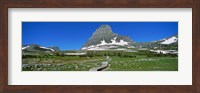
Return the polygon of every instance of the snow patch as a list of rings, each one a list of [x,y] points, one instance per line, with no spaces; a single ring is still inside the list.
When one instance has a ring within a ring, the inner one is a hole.
[[[88,50],[106,50],[108,49],[98,47],[95,47],[87,49]]]
[[[92,45],[87,48],[90,48],[94,47],[96,46]]]
[[[128,46],[128,48],[136,48],[133,46]]]
[[[111,39],[111,43],[108,43],[114,45],[119,45],[123,46],[124,45],[128,45],[129,42],[127,42],[121,39],[120,42],[117,42],[116,39],[118,37],[114,37],[116,38]]]
[[[102,39],[101,44],[97,44],[97,46],[100,46],[109,44],[110,43],[106,43],[104,39],[103,41]]]
[[[111,40],[112,44],[116,44],[117,43],[116,40],[117,37],[116,37],[112,39]]]
[[[23,49],[22,50],[26,49],[27,48],[31,46],[26,46],[21,48]]]
[[[154,52],[158,54],[162,53],[163,54],[178,54],[178,51],[174,50],[151,50],[149,51]]]
[[[124,41],[125,40],[120,40],[119,45],[128,45],[128,42]]]
[[[80,50],[84,50],[88,48],[87,47],[84,47]]]
[[[86,53],[63,53],[66,55],[86,55]]]
[[[179,41],[177,40],[179,39],[174,36],[170,38],[165,40],[166,41],[161,42],[161,44],[169,44]]]
[[[117,48],[119,49],[115,49],[118,50],[128,50],[124,48]]]
[[[47,50],[56,51],[53,49],[44,47],[40,46],[40,48],[47,49]]]

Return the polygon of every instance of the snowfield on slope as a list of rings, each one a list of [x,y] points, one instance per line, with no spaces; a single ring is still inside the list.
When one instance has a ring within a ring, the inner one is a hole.
[[[170,38],[165,40],[162,42],[160,43],[163,44],[169,44],[174,43],[178,41],[178,38],[174,36]]]
[[[53,49],[44,47],[40,46],[40,48],[47,49],[47,50],[56,51]]]
[[[117,42],[116,39],[118,37],[114,37],[116,38],[111,39],[111,43],[108,43],[104,41],[106,40],[102,40],[100,44],[94,45],[88,46],[90,47],[84,47],[80,50],[107,50],[107,49],[116,47],[117,46],[113,46],[111,45],[124,46],[129,44],[129,42],[127,42],[121,39],[120,42]],[[108,47],[101,47],[103,46],[110,46]]]
[[[52,51],[54,52],[55,50],[51,48],[47,48],[45,47],[39,46],[40,48]],[[26,49],[30,47],[30,45],[28,46],[22,47],[22,50]]]
[[[21,48],[23,49],[22,50],[26,49],[27,48],[31,46],[26,46]]]

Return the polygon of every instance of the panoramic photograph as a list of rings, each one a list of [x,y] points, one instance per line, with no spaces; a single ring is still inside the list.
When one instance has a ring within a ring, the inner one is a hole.
[[[22,22],[22,71],[178,71],[178,22]]]

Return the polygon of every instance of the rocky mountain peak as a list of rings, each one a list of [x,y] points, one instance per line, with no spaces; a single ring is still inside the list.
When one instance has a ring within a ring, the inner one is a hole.
[[[112,32],[112,28],[108,25],[104,24],[102,25],[98,28],[96,30],[93,34],[85,44],[82,48],[82,50],[89,49],[99,49],[100,45],[101,47],[104,46],[112,46],[110,45],[114,46],[112,45],[117,46],[132,46],[130,45],[134,42],[129,38],[131,37],[125,36],[121,36],[117,34]]]

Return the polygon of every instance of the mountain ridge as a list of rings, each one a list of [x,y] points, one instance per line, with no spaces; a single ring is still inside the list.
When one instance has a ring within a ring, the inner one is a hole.
[[[108,25],[104,24],[97,28],[96,30],[89,39],[84,45],[81,49],[82,50],[106,50],[116,48],[123,46],[125,48],[153,48],[162,46],[166,45],[171,46],[169,45],[178,46],[178,33],[169,37],[165,38],[155,41],[148,42],[144,42],[136,43],[138,42],[133,42],[129,36],[123,36],[119,35],[116,33],[112,32],[112,28]]]
[[[80,50],[115,50],[119,50],[135,48],[148,48],[152,49],[160,47],[169,47],[175,49],[179,48],[178,47],[178,33],[173,35],[166,38],[161,39],[159,40],[147,42],[136,42],[132,40],[129,36],[123,36],[113,32],[111,27],[110,26],[106,24],[103,24],[95,30],[92,35],[81,48]],[[51,52],[60,51],[59,47],[55,46],[46,47],[35,44],[29,44],[27,45],[23,45],[22,47],[22,51],[46,51]]]
[[[22,51],[27,51],[31,52],[40,51],[46,51],[51,52],[60,51],[59,47],[54,46],[50,47],[46,47],[35,44],[28,44],[26,45],[22,45]]]
[[[172,47],[170,46],[177,47],[178,47],[178,34],[173,34],[175,35],[169,36],[169,37],[154,41],[148,42],[143,42],[137,43],[137,47],[150,48],[157,48],[161,46],[165,46]]]

